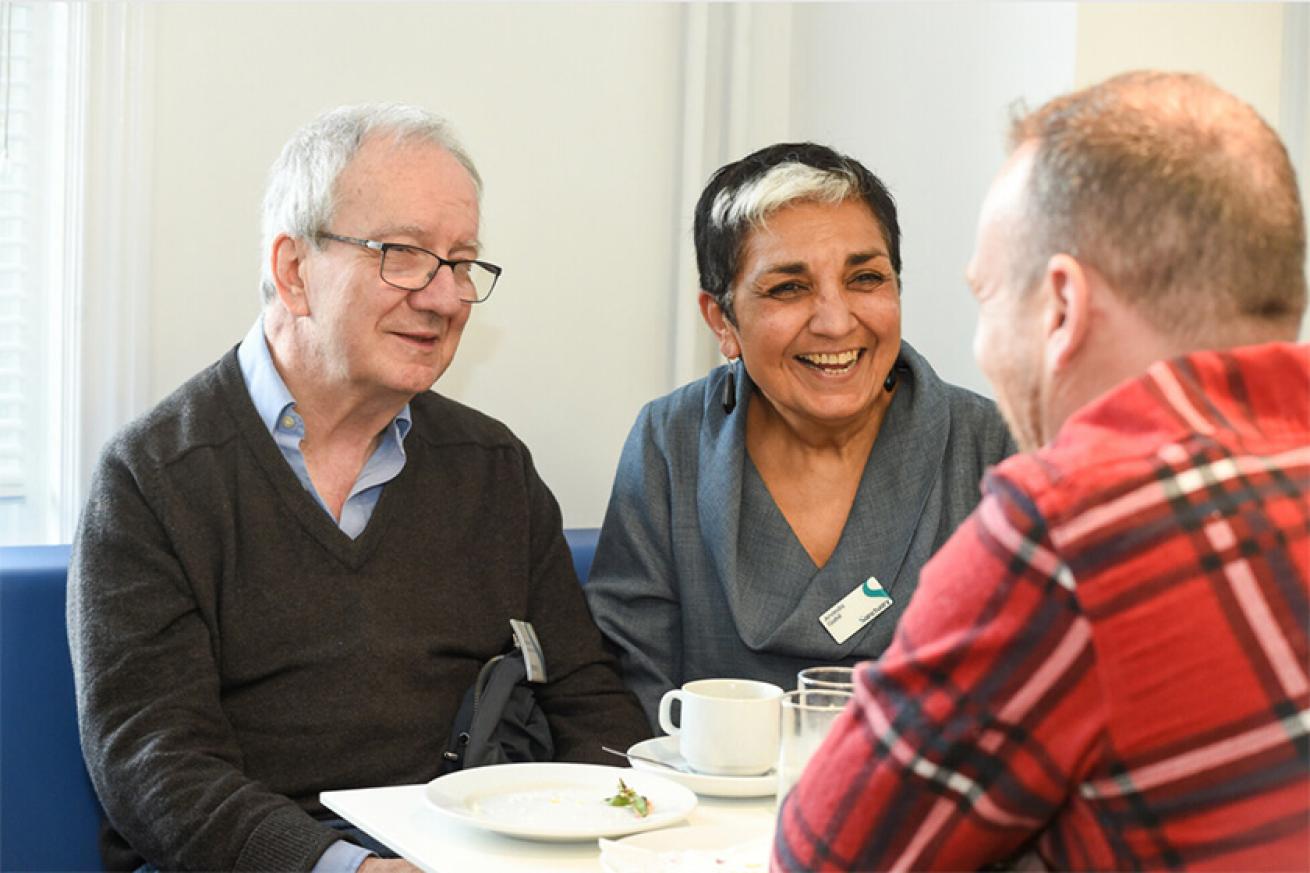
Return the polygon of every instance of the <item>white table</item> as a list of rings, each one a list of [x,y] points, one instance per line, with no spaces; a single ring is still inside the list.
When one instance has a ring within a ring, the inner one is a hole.
[[[576,871],[580,873],[600,873],[598,842],[552,843],[523,840],[497,834],[458,822],[438,813],[425,799],[423,784],[392,787],[322,792],[320,798],[324,805],[416,865],[432,873],[493,873],[500,871]],[[684,824],[758,828],[762,834],[772,830],[775,814],[774,796],[754,798],[728,798],[700,797],[696,808]]]

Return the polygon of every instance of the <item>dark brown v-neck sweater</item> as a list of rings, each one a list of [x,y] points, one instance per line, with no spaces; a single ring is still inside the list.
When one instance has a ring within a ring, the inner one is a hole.
[[[102,456],[77,536],[69,575],[68,620],[84,754],[109,821],[105,861],[128,870],[142,858],[161,869],[308,870],[338,834],[314,820],[321,790],[423,782],[435,777],[453,715],[480,665],[508,645],[511,618],[528,618],[540,636],[552,681],[540,694],[561,760],[600,760],[599,743],[623,747],[647,734],[644,718],[605,654],[574,575],[557,504],[533,468],[528,451],[501,423],[434,393],[414,397],[404,471],[387,485],[364,533],[352,541],[303,489],[253,408],[233,350],[112,440]]]

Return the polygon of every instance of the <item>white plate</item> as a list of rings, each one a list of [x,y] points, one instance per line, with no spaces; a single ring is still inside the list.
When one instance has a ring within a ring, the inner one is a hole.
[[[666,779],[620,767],[566,763],[519,763],[480,767],[448,774],[427,783],[424,797],[438,812],[473,826],[516,837],[548,841],[578,841],[631,834],[667,826],[685,819],[698,803],[693,792]],[[629,808],[609,806],[604,799],[618,793],[620,779],[651,802],[651,814],[639,818]]]
[[[645,873],[649,871],[710,871],[720,873],[767,873],[773,826],[758,827],[711,825],[697,825],[671,828],[630,836],[614,842],[601,839],[601,864],[606,873]]]
[[[776,793],[777,781],[776,772],[772,770],[762,776],[718,776],[692,772],[680,754],[677,736],[662,736],[640,742],[627,749],[629,754],[652,758],[679,767],[678,771],[632,758],[629,759],[633,768],[660,775],[677,782],[701,795],[723,797],[759,797]]]

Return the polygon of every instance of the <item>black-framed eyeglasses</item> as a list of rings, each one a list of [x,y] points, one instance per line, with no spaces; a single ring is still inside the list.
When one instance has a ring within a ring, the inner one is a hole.
[[[320,232],[316,237],[364,247],[380,253],[380,278],[389,285],[410,292],[421,291],[429,285],[443,265],[451,268],[461,302],[478,303],[485,301],[491,294],[502,272],[502,267],[485,261],[466,259],[447,259],[428,250],[413,245],[384,242]]]

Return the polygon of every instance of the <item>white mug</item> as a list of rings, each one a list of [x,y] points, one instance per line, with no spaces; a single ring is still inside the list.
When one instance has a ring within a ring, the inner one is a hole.
[[[752,776],[767,773],[775,764],[778,754],[780,719],[779,702],[783,692],[779,687],[765,682],[741,679],[704,679],[686,683],[682,688],[666,692],[660,702],[658,718],[660,726],[666,733],[678,736],[681,755],[692,769],[701,773],[726,776]],[[675,700],[681,703],[679,725],[672,722],[672,705]]]

